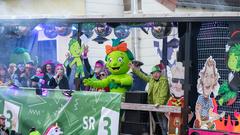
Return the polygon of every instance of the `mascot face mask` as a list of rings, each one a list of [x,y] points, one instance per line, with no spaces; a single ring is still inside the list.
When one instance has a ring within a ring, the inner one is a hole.
[[[75,57],[80,57],[80,56],[82,52],[82,51],[79,44],[78,44],[77,40],[72,40],[72,43],[70,43],[69,50],[72,56]]]
[[[229,56],[228,59],[228,63],[227,61],[228,66],[230,69],[231,70],[235,72],[239,72],[240,70],[240,44],[237,44],[235,45],[230,48],[228,56]]]
[[[124,52],[119,51],[115,51],[111,53],[107,56],[107,66],[109,70],[112,74],[124,74],[128,72],[129,68],[129,66],[128,66],[130,62],[130,61],[126,53]]]
[[[128,51],[127,44],[125,42],[121,42],[120,39],[113,39],[113,42],[112,46],[108,45],[106,45],[106,54],[105,60],[107,63],[106,65],[110,72],[114,75],[126,74],[128,72],[129,68],[129,63],[134,59],[133,55],[129,49]]]
[[[240,70],[237,68],[238,57],[234,55],[236,54],[231,53],[233,54],[229,54],[228,62],[228,66],[231,70],[236,71]]]

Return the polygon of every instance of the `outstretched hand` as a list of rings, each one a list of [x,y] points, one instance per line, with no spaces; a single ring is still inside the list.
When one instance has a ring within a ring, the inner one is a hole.
[[[133,63],[129,63],[129,67],[133,70],[136,70],[136,68],[134,64]]]
[[[91,86],[93,82],[94,81],[90,78],[86,79],[84,79],[83,82],[84,86]]]
[[[70,52],[67,52],[65,55],[66,59],[69,59],[71,56]]]
[[[89,50],[87,45],[85,46],[84,47],[83,56],[87,57]]]

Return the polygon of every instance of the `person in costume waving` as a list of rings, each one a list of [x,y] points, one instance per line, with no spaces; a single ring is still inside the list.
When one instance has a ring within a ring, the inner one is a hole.
[[[154,104],[156,107],[160,105],[166,105],[167,102],[170,96],[168,81],[166,77],[162,75],[161,74],[161,70],[158,65],[153,66],[151,72],[151,76],[146,75],[144,74],[132,64],[130,66],[133,72],[134,73],[149,84],[148,91],[147,89],[148,95],[148,103],[150,104]],[[167,125],[168,122],[166,116],[162,113],[155,112],[153,113],[152,113],[155,120],[159,125],[162,131],[161,132],[162,135],[167,135],[168,129]],[[154,132],[156,132],[155,130]]]
[[[132,53],[131,52],[127,47],[127,43],[124,42],[119,39],[113,39],[112,42],[112,46],[108,45],[105,46],[106,50],[106,54],[107,54],[105,58],[107,68],[111,74],[106,78],[102,80],[85,79],[84,82],[83,80],[85,86],[90,86],[96,88],[104,88],[108,86],[109,86],[110,90],[110,92],[115,92],[123,94],[129,89],[130,89],[133,82],[133,80],[131,76],[126,73],[129,71],[129,65],[134,58]]]

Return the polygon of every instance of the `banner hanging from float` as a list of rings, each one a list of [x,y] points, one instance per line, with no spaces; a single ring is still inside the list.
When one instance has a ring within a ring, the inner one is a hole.
[[[6,118],[6,127],[11,130],[14,130],[25,135],[29,134],[29,129],[35,127],[41,134],[48,135],[53,134],[56,132],[66,135],[78,134],[91,135],[93,134],[98,135],[118,135],[119,119],[119,115],[121,99],[121,95],[112,93],[96,92],[74,92],[71,97],[64,96],[63,91],[59,90],[49,91],[45,96],[35,95],[35,89],[24,89],[0,88],[0,113],[4,114]]]

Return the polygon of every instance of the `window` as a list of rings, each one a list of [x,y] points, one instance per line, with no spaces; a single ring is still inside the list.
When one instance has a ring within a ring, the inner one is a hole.
[[[133,0],[123,0],[124,7],[124,11],[131,11],[131,5],[132,1],[135,1]],[[137,1],[137,5],[138,11],[141,11],[142,9],[142,0],[135,0]]]

